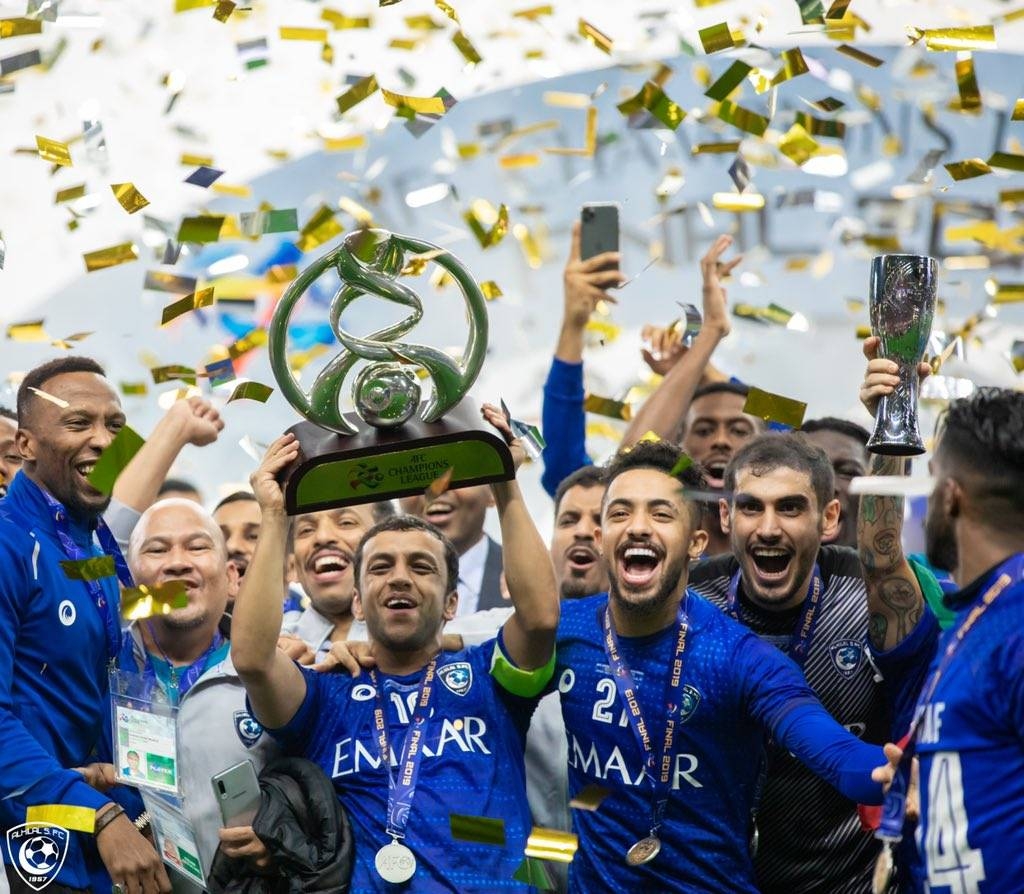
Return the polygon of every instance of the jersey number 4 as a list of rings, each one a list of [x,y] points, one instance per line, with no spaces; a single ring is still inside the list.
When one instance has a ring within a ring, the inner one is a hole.
[[[957,752],[937,752],[933,757],[928,780],[928,812],[925,844],[929,886],[936,892],[948,889],[953,894],[980,894],[980,883],[986,879],[982,851],[968,845],[968,819],[964,803],[960,757]]]

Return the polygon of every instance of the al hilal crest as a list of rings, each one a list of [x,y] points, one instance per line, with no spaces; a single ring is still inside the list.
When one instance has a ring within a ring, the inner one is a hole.
[[[696,688],[689,684],[685,684],[682,689],[680,700],[679,719],[680,723],[685,723],[695,712],[699,706],[702,697],[700,692]]]
[[[10,859],[8,865],[13,866],[21,880],[35,891],[40,891],[56,879],[67,854],[69,842],[69,832],[62,827],[36,823],[24,823],[7,830],[7,846]]]
[[[465,696],[472,684],[472,666],[467,662],[456,662],[440,668],[438,674],[442,682],[450,691],[459,696]]]
[[[241,741],[246,748],[251,748],[259,739],[265,730],[260,723],[247,711],[243,710],[234,711],[234,719],[236,731]]]
[[[835,666],[842,675],[848,678],[852,676],[860,666],[864,655],[864,648],[862,643],[851,639],[844,639],[832,643],[829,648],[829,652]]]

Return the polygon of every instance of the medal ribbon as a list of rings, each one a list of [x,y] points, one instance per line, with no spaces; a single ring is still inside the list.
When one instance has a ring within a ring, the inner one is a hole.
[[[388,729],[381,684],[375,670],[370,671],[375,691],[374,724],[379,753],[388,777],[388,798],[387,833],[396,841],[404,837],[415,792],[423,750],[426,727],[430,713],[429,707],[432,699],[437,661],[436,656],[427,666],[417,694],[415,713],[403,742],[399,759],[397,778],[391,766]]]
[[[905,813],[905,801],[910,769],[910,759],[913,754],[913,744],[925,715],[925,709],[934,696],[940,681],[951,665],[966,637],[983,615],[1008,588],[1024,580],[1024,554],[1018,554],[1011,557],[993,572],[994,581],[968,613],[961,625],[950,636],[937,667],[923,687],[915,708],[909,730],[897,744],[904,751],[894,782],[885,798],[882,817],[876,837],[896,843],[901,839]]]
[[[105,630],[109,660],[114,661],[119,654],[121,641],[119,613],[116,606],[111,606],[99,580],[84,580],[85,584],[101,618]],[[80,561],[92,558],[89,552],[77,544],[72,536],[67,509],[41,486],[40,492],[53,514],[57,534],[62,550],[70,561]],[[95,531],[103,552],[114,559],[117,576],[123,587],[132,587],[134,582],[126,561],[112,533],[102,517],[97,517]]]
[[[800,617],[792,635],[788,655],[802,670],[809,654],[815,628],[818,620],[820,604],[824,588],[819,566],[815,563],[812,581],[805,599]],[[738,592],[741,579],[741,573],[738,569],[730,581],[728,592],[727,612],[733,619],[740,621]]]
[[[610,608],[606,606],[603,617],[604,646],[606,655],[619,696],[635,738],[645,756],[646,777],[652,782],[652,820],[651,835],[655,838],[663,819],[671,788],[671,770],[674,739],[677,724],[678,696],[682,688],[682,661],[684,654],[689,623],[686,608],[688,594],[684,592],[678,611],[676,643],[665,691],[666,713],[665,731],[660,756],[654,752],[649,728],[637,697],[637,686],[629,666],[622,657],[618,638],[611,620]]]

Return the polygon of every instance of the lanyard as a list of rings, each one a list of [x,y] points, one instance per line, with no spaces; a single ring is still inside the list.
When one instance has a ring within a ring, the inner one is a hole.
[[[682,664],[689,624],[686,606],[688,595],[684,592],[678,611],[676,643],[665,688],[666,715],[665,730],[660,757],[655,753],[651,739],[651,734],[637,698],[637,687],[630,668],[621,655],[619,641],[611,620],[610,608],[606,606],[603,617],[604,648],[616,687],[635,738],[645,756],[646,777],[652,782],[652,822],[651,835],[655,837],[663,819],[671,788],[671,775],[672,753],[679,705],[678,697],[682,687]]]
[[[983,615],[1008,588],[1024,579],[1024,554],[1016,554],[994,571],[994,581],[970,610],[961,624],[950,636],[936,668],[930,675],[922,690],[917,702],[909,730],[897,744],[904,752],[893,784],[885,797],[882,818],[876,837],[897,842],[901,838],[905,809],[905,796],[914,741],[925,716],[925,709],[934,696],[942,678],[947,672],[970,630],[974,628]]]
[[[171,705],[177,706],[181,699],[205,672],[212,656],[223,646],[224,640],[219,631],[215,631],[211,645],[199,658],[184,669],[174,666],[160,644],[151,625],[147,625],[152,638],[169,668],[170,682],[167,692],[168,699]],[[156,671],[150,655],[144,651],[144,661],[143,676],[148,693],[157,685]]]
[[[809,653],[814,631],[818,621],[820,603],[824,588],[819,566],[814,564],[812,583],[803,604],[801,615],[792,635],[788,655],[802,670]],[[741,573],[738,569],[730,581],[728,593],[727,613],[736,620],[740,622],[738,592],[741,579]]]
[[[423,740],[430,713],[429,707],[435,687],[434,682],[437,660],[436,656],[427,666],[417,694],[415,713],[402,745],[397,778],[391,767],[389,738],[381,683],[375,670],[370,671],[375,691],[374,725],[380,757],[388,776],[388,798],[387,833],[395,840],[404,837],[416,788],[419,769],[423,753]]]
[[[85,580],[85,584],[101,618],[105,630],[109,659],[112,663],[119,654],[121,639],[119,613],[110,604],[99,580]],[[69,560],[78,561],[92,558],[89,552],[78,545],[71,535],[67,509],[44,489],[40,487],[40,492],[53,514],[56,529],[61,548]],[[134,582],[124,557],[113,535],[101,516],[96,519],[96,534],[103,552],[113,558],[118,579],[124,587],[132,587]]]

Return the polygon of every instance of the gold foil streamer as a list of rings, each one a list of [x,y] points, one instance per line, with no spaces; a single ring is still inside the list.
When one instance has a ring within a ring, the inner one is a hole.
[[[325,151],[353,151],[359,149],[365,148],[367,144],[367,140],[365,134],[358,134],[353,136],[342,138],[323,138],[323,144]]]
[[[769,125],[771,119],[728,101],[719,103],[717,111],[717,117],[745,132],[758,136],[763,136]]]
[[[166,615],[177,609],[185,608],[188,604],[188,596],[185,581],[175,580],[153,587],[145,585],[123,589],[121,596],[121,616],[124,621],[136,621],[159,615]]]
[[[580,148],[545,147],[544,151],[549,154],[556,155],[571,155],[587,157],[592,157],[596,149],[598,112],[596,107],[592,106],[586,110],[586,117],[584,139],[584,146]]]
[[[628,403],[589,393],[584,400],[583,408],[587,412],[629,422],[632,418],[632,408]]]
[[[811,100],[801,97],[803,102],[821,112],[826,113],[831,113],[846,106],[844,102],[834,97],[826,97],[820,100]]]
[[[505,846],[506,840],[504,821],[498,818],[462,815],[451,813],[449,817],[450,823],[450,834],[453,839],[499,846]]]
[[[944,167],[950,175],[955,181],[960,181],[985,175],[991,173],[992,169],[986,162],[979,158],[972,158],[957,162],[945,164]]]
[[[739,213],[761,210],[765,205],[765,197],[758,193],[743,193],[717,192],[712,195],[712,206],[717,209]]]
[[[94,488],[104,494],[111,495],[116,480],[145,442],[143,438],[126,424],[101,453],[87,479]]]
[[[996,152],[986,161],[990,167],[1016,171],[1020,172],[1024,171],[1024,155],[1001,152]]]
[[[820,149],[819,145],[799,123],[795,123],[780,139],[778,145],[779,151],[798,165],[802,165]]]
[[[95,822],[96,810],[92,808],[59,804],[35,805],[27,807],[25,821],[26,825],[58,826],[68,830],[92,834],[95,829]]]
[[[185,217],[181,222],[176,238],[178,242],[207,243],[217,242],[220,238],[221,233],[226,217],[222,215],[200,215],[192,217]]]
[[[142,195],[132,183],[126,182],[127,183],[111,184],[111,188],[115,197],[124,210],[129,214],[133,214],[150,204],[148,200]]]
[[[351,198],[342,196],[338,202],[340,210],[352,216],[360,227],[365,228],[371,227],[374,223],[372,213],[363,206]]]
[[[928,50],[935,51],[996,50],[995,28],[991,25],[981,25],[972,27],[929,29],[908,28],[908,32],[913,44],[923,39]]]
[[[200,155],[191,153],[182,153],[180,157],[180,165],[200,167],[203,166],[212,166],[214,162],[213,156]]]
[[[1020,204],[1024,203],[1024,189],[1018,189],[1014,190],[1001,190],[998,194],[999,203],[1003,206],[1008,208],[1012,208]]]
[[[251,331],[237,340],[227,348],[230,359],[236,359],[248,352],[262,346],[266,345],[268,338],[266,329],[258,328]]]
[[[456,10],[444,0],[435,0],[435,6],[456,24],[461,24]]]
[[[613,45],[612,39],[599,30],[593,25],[582,18],[578,20],[578,31],[579,35],[587,39],[590,43],[603,52],[610,55],[612,51]]]
[[[617,105],[618,110],[627,116],[643,109],[647,111],[668,128],[674,131],[686,116],[685,111],[665,94],[662,88],[648,80],[636,95]]]
[[[705,53],[710,54],[734,47],[736,43],[731,32],[728,22],[722,22],[699,30],[699,37]]]
[[[321,11],[320,18],[325,21],[329,22],[335,30],[340,30],[361,29],[370,28],[372,23],[371,18],[362,16],[356,17],[349,16],[332,9],[326,8]]]
[[[809,70],[800,48],[796,47],[782,52],[781,57],[783,65],[777,74],[771,79],[771,85],[776,86],[801,75],[806,74]]]
[[[197,281],[195,277],[180,276],[167,271],[150,270],[146,272],[143,288],[147,290],[166,292],[178,294],[186,294],[196,290]]]
[[[83,254],[87,273],[138,260],[138,251],[136,246],[129,242]]]
[[[247,381],[239,384],[235,387],[227,401],[229,403],[242,399],[253,400],[261,403],[265,403],[273,392],[273,388],[264,384],[253,381]]]
[[[780,395],[765,391],[755,387],[750,387],[742,412],[761,418],[767,422],[771,421],[799,429],[802,424],[806,410],[807,404],[803,402]]]
[[[196,372],[193,368],[181,365],[168,365],[166,366],[157,366],[150,369],[150,371],[154,384],[161,384],[170,381],[183,381],[194,385],[196,381]]]
[[[341,115],[380,89],[375,75],[370,75],[354,83],[347,91],[336,97],[336,104]]]
[[[42,21],[37,19],[26,18],[22,18],[0,19],[0,39],[33,34],[37,34],[42,32]]]
[[[66,188],[58,191],[55,196],[54,204],[59,204],[75,200],[83,197],[86,193],[86,184]]]
[[[525,853],[527,857],[564,863],[571,863],[578,848],[578,840],[575,834],[558,830],[534,826],[531,831],[526,844]]]
[[[959,96],[959,108],[966,112],[979,112],[982,107],[982,102],[974,66],[972,53],[963,53],[963,58],[958,58],[955,64],[955,74]]]
[[[844,19],[851,0],[834,0],[825,14],[825,21],[835,21]]]
[[[213,17],[215,20],[226,23],[236,8],[236,3],[231,0],[219,0],[214,10]]]
[[[735,88],[740,85],[747,76],[753,70],[751,66],[737,59],[730,66],[706,91],[704,95],[717,101],[725,101]]]
[[[495,300],[504,294],[496,282],[492,280],[480,282],[480,287],[485,299],[490,301]]]
[[[493,206],[483,200],[476,200],[470,209],[463,213],[463,217],[482,248],[488,248],[498,244],[503,240],[508,230],[508,209],[505,204],[501,204],[495,213]],[[494,217],[494,224],[487,230],[479,217]]]
[[[796,112],[795,121],[809,133],[818,136],[834,137],[840,139],[845,138],[846,126],[842,121],[831,119],[821,119],[803,112]]]
[[[482,60],[481,56],[474,45],[462,30],[458,30],[452,37],[452,42],[469,65],[474,65],[479,64]]]
[[[999,283],[992,279],[986,281],[986,290],[991,297],[994,304],[1001,304],[1016,303],[1024,301],[1024,283]]]
[[[22,342],[26,342],[49,341],[49,337],[44,330],[44,320],[27,321],[22,323],[8,324],[6,331],[6,337],[12,340]]]
[[[162,312],[161,327],[166,325],[183,314],[205,307],[212,306],[215,300],[214,287],[211,286],[187,295],[165,307]]]
[[[585,324],[585,331],[595,337],[598,343],[603,346],[614,342],[621,334],[621,326],[607,321],[592,318]]]
[[[844,55],[870,67],[876,68],[884,64],[884,60],[847,44],[842,44],[836,47],[836,50]]]
[[[710,154],[720,154],[733,153],[738,151],[740,147],[740,141],[725,141],[723,142],[699,143],[694,145],[691,151],[691,155]]]
[[[418,97],[400,94],[380,88],[383,99],[389,105],[399,110],[408,109],[418,114],[437,115],[444,115],[446,111],[442,97]]]
[[[279,29],[279,36],[281,40],[307,41],[315,41],[321,43],[327,42],[328,32],[325,28],[298,27],[282,26]]]
[[[67,578],[73,580],[92,581],[116,576],[116,569],[113,555],[101,555],[82,560],[66,560],[59,562]]]
[[[38,155],[43,159],[59,166],[69,166],[73,164],[70,154],[70,150],[67,143],[37,135],[36,140]]]
[[[575,797],[570,800],[569,807],[573,809],[580,809],[592,811],[596,811],[600,805],[611,793],[609,789],[594,783],[590,783],[583,788]]]
[[[523,153],[500,156],[498,160],[499,166],[504,169],[515,169],[527,167],[535,167],[541,163],[541,156],[536,153]]]

